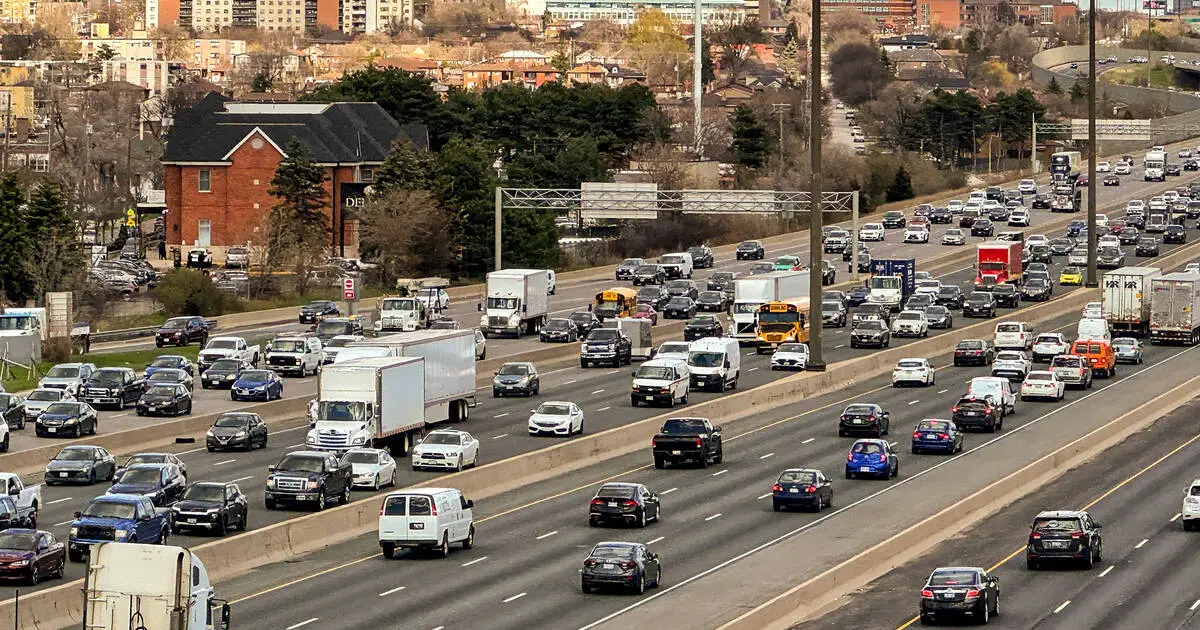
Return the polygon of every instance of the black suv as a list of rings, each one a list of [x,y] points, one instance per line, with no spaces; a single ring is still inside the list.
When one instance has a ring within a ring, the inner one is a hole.
[[[735,254],[737,260],[750,259],[756,259],[760,260],[765,258],[765,249],[761,242],[756,240],[742,242],[737,248]]]
[[[997,305],[996,301],[991,292],[979,291],[974,291],[968,296],[963,305],[963,317],[983,317],[987,318],[994,317],[996,313]]]
[[[593,329],[600,326],[601,322],[592,311],[575,311],[569,317],[570,321],[577,327],[578,337],[583,338]]]
[[[965,397],[958,400],[952,408],[952,420],[961,430],[968,430],[977,429],[992,433],[1002,429],[1003,423],[1002,407],[992,405],[989,399],[970,397]]]
[[[687,251],[692,257],[693,265],[693,269],[708,268],[714,267],[714,256],[712,250],[706,245],[692,246]]]
[[[1060,510],[1040,512],[1034,519],[1028,539],[1026,550],[1027,569],[1038,570],[1045,561],[1061,560],[1072,561],[1079,564],[1082,568],[1089,569],[1102,558],[1102,539],[1100,533],[1101,525],[1097,522],[1085,511]]]
[[[962,309],[966,297],[960,287],[952,285],[943,285],[935,298],[935,303],[951,309]]]
[[[888,229],[902,228],[906,226],[906,219],[903,213],[899,211],[889,211],[884,214],[881,220],[884,227]]]
[[[200,482],[191,484],[184,492],[180,500],[171,506],[171,533],[177,535],[184,531],[203,530],[222,536],[230,529],[247,530],[248,500],[237,484],[230,482]]]
[[[155,333],[155,345],[159,348],[169,345],[186,346],[193,342],[197,342],[201,346],[206,344],[209,332],[208,325],[202,317],[194,316],[169,318]]]
[[[1036,209],[1049,209],[1051,205],[1051,198],[1050,194],[1041,193],[1035,194],[1031,202],[1031,208]]]
[[[1017,308],[1019,305],[1019,293],[1015,285],[1004,283],[992,286],[991,294],[997,306],[1002,306],[1008,308]]]
[[[314,504],[318,511],[324,510],[330,501],[343,504],[350,503],[352,479],[351,463],[339,461],[335,454],[315,451],[295,451],[284,455],[276,465],[270,466],[266,485],[265,508],[272,511],[280,504],[296,504],[307,503]]]

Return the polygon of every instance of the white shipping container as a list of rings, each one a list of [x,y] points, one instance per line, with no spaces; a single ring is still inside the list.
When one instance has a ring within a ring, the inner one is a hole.
[[[374,428],[376,438],[383,438],[403,432],[423,428],[425,424],[424,359],[419,357],[386,357],[382,358],[365,358],[346,363],[335,364],[323,367],[318,378],[318,400],[372,403],[377,407],[376,417],[378,421]]]
[[[809,272],[781,271],[735,279],[733,316],[734,324],[734,336],[743,341],[755,337],[754,325],[756,321],[758,306],[773,301],[784,301],[807,297],[809,289]]]
[[[1150,330],[1152,339],[1173,340],[1195,343],[1197,331],[1200,330],[1200,274],[1183,272],[1178,272],[1164,275],[1152,281],[1151,313]]]
[[[1151,267],[1123,267],[1105,274],[1102,281],[1102,315],[1115,331],[1137,331],[1144,332],[1148,329],[1151,307],[1151,284],[1153,279],[1160,277],[1162,273],[1160,269]]]
[[[427,423],[462,419],[456,414],[467,414],[466,407],[474,405],[476,374],[474,330],[470,329],[459,329],[447,330],[432,329],[394,334],[378,338],[365,344],[372,346],[389,346],[398,350],[399,356],[424,358],[424,380],[426,413],[425,418]]]

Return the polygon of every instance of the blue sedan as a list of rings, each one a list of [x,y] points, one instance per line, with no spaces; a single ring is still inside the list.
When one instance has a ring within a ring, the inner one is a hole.
[[[194,368],[192,362],[185,357],[178,355],[161,355],[156,358],[145,368],[144,377],[148,378],[156,372],[160,370],[169,369],[176,369],[184,371],[190,376],[194,376]]]
[[[886,479],[899,476],[899,456],[886,439],[860,439],[853,444],[847,458],[845,473],[846,479],[854,479],[860,475]]]
[[[925,419],[920,422],[914,430],[911,445],[911,453],[916,454],[922,452],[937,452],[954,453],[963,451],[964,441],[964,435],[953,421],[938,419]]]
[[[283,382],[281,377],[273,371],[265,370],[248,370],[241,373],[231,388],[231,397],[232,401],[251,400],[262,400],[266,401],[282,398],[283,390]]]

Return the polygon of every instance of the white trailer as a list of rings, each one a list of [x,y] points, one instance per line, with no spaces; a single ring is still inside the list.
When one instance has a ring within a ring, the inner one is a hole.
[[[382,358],[366,358],[326,366],[320,371],[317,384],[318,402],[316,420],[306,439],[307,446],[314,449],[340,452],[359,447],[389,448],[397,454],[404,454],[425,428],[425,360],[420,357],[386,357]]]
[[[809,282],[809,272],[783,271],[739,278],[734,281],[734,303],[732,309],[733,330],[734,336],[742,344],[754,343],[757,338],[756,326],[758,309],[761,305],[774,301],[784,301],[808,296]]]
[[[1200,273],[1190,272],[1177,272],[1164,275],[1151,281],[1150,337],[1152,342],[1176,341],[1191,345],[1200,342]]]
[[[187,548],[171,546],[129,543],[100,543],[91,549],[85,585],[83,628],[90,630],[126,630],[133,628],[172,630],[226,630],[231,627],[230,608],[225,601],[214,598],[214,591],[203,562]]]
[[[391,349],[395,356],[406,357],[422,357],[425,361],[425,420],[428,425],[446,421],[460,421],[468,419],[470,407],[475,406],[476,370],[475,338],[473,329],[429,329],[393,334],[354,344],[347,349],[358,347],[382,347]]]
[[[523,333],[536,334],[549,314],[550,277],[547,270],[519,269],[508,269],[489,273],[486,278],[486,305],[480,304],[481,318],[480,327],[484,334],[510,334],[517,338]]]
[[[1150,267],[1123,267],[1104,274],[1102,286],[1102,314],[1113,334],[1126,333],[1144,336],[1149,333],[1151,309],[1151,282],[1162,275],[1161,269]]]

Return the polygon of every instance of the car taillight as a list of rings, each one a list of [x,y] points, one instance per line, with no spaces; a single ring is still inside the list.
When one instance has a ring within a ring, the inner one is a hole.
[[[385,512],[385,507],[387,502],[386,498],[381,504],[379,515],[379,516],[383,516]]]
[[[934,598],[934,593],[929,589],[922,589],[921,593],[921,597],[925,599],[930,599]]]
[[[980,589],[969,589],[966,593],[965,597],[969,598],[978,597],[980,593]]]
[[[597,506],[601,506],[605,504],[605,501],[602,500],[597,498],[598,499],[595,499],[591,500],[590,505]]]
[[[882,462],[886,462],[888,458],[886,452],[882,452],[881,454],[880,452],[880,461]]]
[[[940,439],[946,440],[950,438],[949,434],[945,433],[940,433],[939,436]]]
[[[1040,533],[1035,532],[1031,534],[1031,538],[1037,540],[1037,539],[1041,539],[1042,537]]]
[[[921,434],[918,432],[914,432],[913,434],[913,438],[915,439],[919,439]]]
[[[847,455],[847,461],[853,461],[854,457],[854,455],[852,452]]]
[[[815,493],[817,490],[816,486],[810,485],[805,488],[805,492],[808,493]]]
[[[626,570],[631,569],[635,567],[635,563],[631,561],[621,561],[619,565],[622,569]]]
[[[985,406],[985,413],[987,413],[989,414],[993,412],[993,408],[991,406],[987,406],[986,408]]]
[[[652,448],[657,448],[657,441],[656,439],[652,439]]]
[[[431,515],[433,516],[437,516],[438,514],[437,507],[436,503],[431,503]]]
[[[958,411],[959,410],[957,406],[953,406],[952,409],[952,413],[957,413]]]
[[[702,447],[702,439],[698,437],[695,439],[696,445],[698,448]]]
[[[783,487],[779,484],[777,483],[772,486],[772,492],[777,492],[775,493],[781,492],[783,491]]]
[[[1083,536],[1082,532],[1075,532],[1071,534],[1071,538],[1074,539],[1079,539]]]
[[[587,559],[589,560],[585,560],[585,566],[590,567],[594,567],[597,563],[597,561],[593,559]]]
[[[622,506],[625,507],[637,507],[637,502],[633,500],[626,500],[622,502]]]

